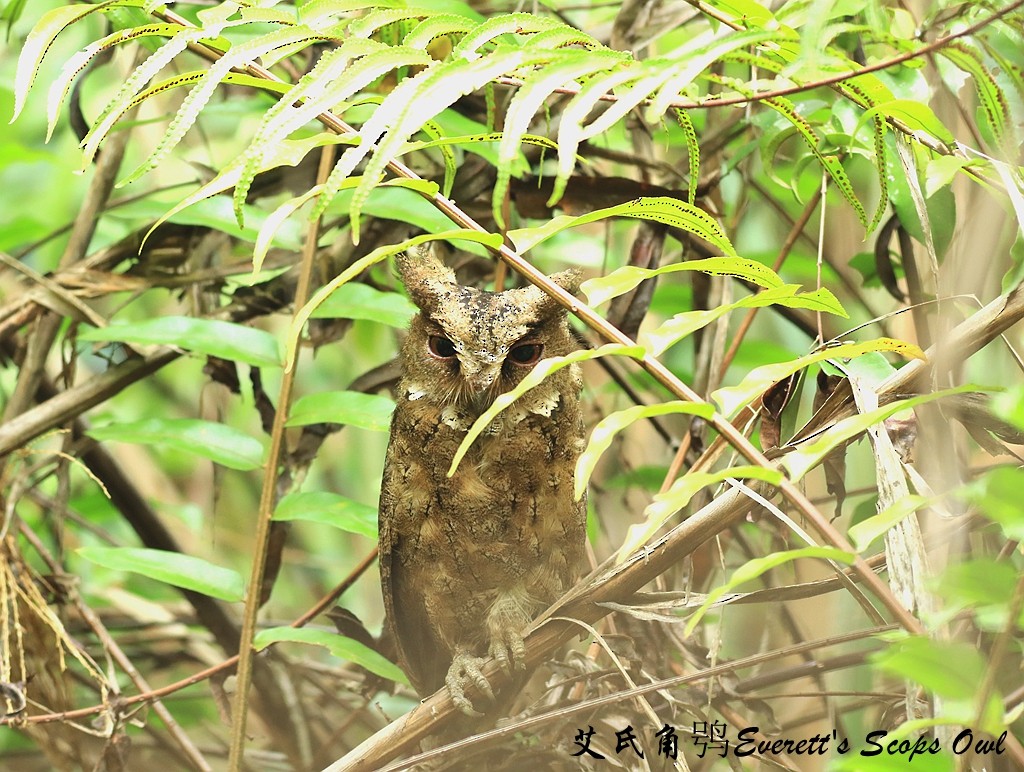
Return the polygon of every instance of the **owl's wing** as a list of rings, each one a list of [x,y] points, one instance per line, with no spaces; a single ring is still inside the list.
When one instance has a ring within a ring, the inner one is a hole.
[[[450,663],[443,646],[434,633],[423,600],[423,596],[416,569],[421,563],[411,551],[415,540],[402,535],[397,523],[416,523],[419,519],[403,509],[409,506],[408,497],[401,496],[403,481],[396,479],[393,454],[402,452],[393,441],[388,450],[383,479],[379,510],[379,566],[385,611],[385,632],[394,642],[399,661],[417,692],[422,696],[432,693],[442,685]]]

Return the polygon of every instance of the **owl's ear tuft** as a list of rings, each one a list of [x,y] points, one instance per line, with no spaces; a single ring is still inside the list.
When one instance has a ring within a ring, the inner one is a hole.
[[[535,321],[540,321],[566,314],[567,310],[555,299],[536,286],[532,285],[526,287],[509,291],[518,294],[517,305],[524,311],[531,310]],[[579,287],[581,280],[581,274],[579,270],[571,269],[551,275],[549,279],[568,293],[575,294]]]
[[[550,280],[570,294],[576,294],[579,289],[582,278],[582,273],[577,269],[568,269],[549,276]]]
[[[418,247],[396,256],[395,261],[397,271],[413,302],[422,310],[429,313],[435,309],[440,302],[448,298],[457,285],[455,273],[438,259],[429,245],[422,245]]]

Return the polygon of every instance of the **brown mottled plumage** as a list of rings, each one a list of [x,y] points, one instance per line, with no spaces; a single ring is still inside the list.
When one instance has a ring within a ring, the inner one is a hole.
[[[399,356],[402,368],[384,473],[380,504],[380,565],[388,628],[397,643],[399,660],[417,691],[424,696],[446,684],[463,712],[474,712],[464,692],[469,683],[490,693],[480,669],[484,656],[494,656],[508,670],[524,669],[523,629],[577,578],[584,555],[586,502],[572,500],[574,467],[584,443],[580,403],[581,378],[577,364],[561,369],[500,414],[473,445],[452,478],[445,476],[454,454],[469,427],[497,396],[516,385],[541,357],[563,355],[577,348],[561,306],[535,286],[492,293],[458,285],[453,272],[425,250],[397,258],[398,271],[420,312],[413,320]],[[578,273],[568,270],[551,279],[572,293],[580,283]]]

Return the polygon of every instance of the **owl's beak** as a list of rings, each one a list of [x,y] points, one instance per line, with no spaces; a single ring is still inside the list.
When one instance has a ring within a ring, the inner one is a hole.
[[[492,387],[501,371],[501,361],[495,362],[480,361],[476,358],[467,357],[461,364],[461,375],[468,387],[477,394],[482,394],[486,392]]]

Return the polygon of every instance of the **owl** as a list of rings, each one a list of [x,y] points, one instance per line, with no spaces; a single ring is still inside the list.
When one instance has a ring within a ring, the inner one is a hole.
[[[397,645],[398,659],[421,697],[446,685],[461,711],[479,716],[465,692],[470,684],[494,699],[481,667],[487,655],[495,658],[509,675],[525,670],[523,631],[535,616],[572,585],[579,574],[584,558],[586,504],[573,498],[575,464],[584,444],[580,394],[582,383],[578,364],[559,370],[507,408],[478,437],[452,477],[446,476],[452,460],[468,429],[498,395],[511,389],[544,357],[564,355],[578,348],[561,305],[535,286],[492,293],[457,284],[454,273],[426,249],[396,258],[398,272],[418,310],[399,353],[401,371],[379,505],[380,567],[387,631]],[[565,271],[550,278],[571,294],[579,287],[578,271]]]

